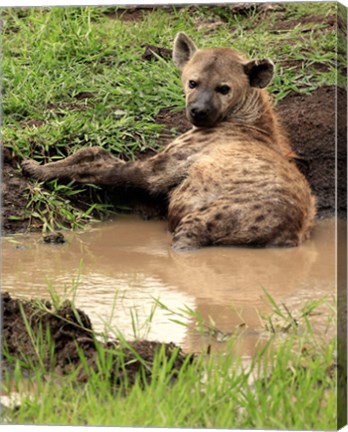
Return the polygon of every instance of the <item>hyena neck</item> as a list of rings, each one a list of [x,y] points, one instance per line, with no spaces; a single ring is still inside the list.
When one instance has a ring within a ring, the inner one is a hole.
[[[252,124],[260,118],[263,112],[264,107],[265,103],[263,95],[260,90],[256,89],[252,89],[244,95],[236,105],[231,108],[227,115],[227,119],[237,122],[248,124]]]
[[[268,138],[269,145],[282,154],[287,157],[294,157],[296,156],[292,149],[285,132],[274,110],[268,94],[266,91],[258,89],[251,89],[245,96],[238,105],[233,108],[229,113],[226,119],[227,122],[237,124],[257,130],[266,137]]]

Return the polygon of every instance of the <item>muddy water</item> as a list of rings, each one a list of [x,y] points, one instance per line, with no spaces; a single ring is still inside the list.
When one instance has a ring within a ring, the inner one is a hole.
[[[186,314],[181,317],[174,316],[157,306],[150,329],[147,320],[154,308],[154,299],[158,299],[171,310],[178,311],[186,306],[199,314],[208,322],[210,316],[220,332],[231,332],[241,329],[235,349],[242,355],[250,356],[258,345],[262,328],[258,314],[269,311],[269,305],[266,301],[263,288],[267,290],[277,302],[284,303],[292,310],[298,309],[306,300],[335,295],[335,219],[317,222],[312,238],[300,247],[288,249],[209,248],[193,252],[177,253],[171,250],[166,222],[146,221],[127,216],[111,222],[98,224],[83,233],[66,233],[67,243],[60,245],[49,245],[42,242],[40,235],[20,235],[3,238],[2,290],[8,290],[13,296],[49,298],[52,289],[60,295],[71,298],[71,285],[77,286],[76,305],[84,310],[89,315],[96,330],[122,331],[128,339],[134,336],[133,323],[137,329],[138,336],[156,340],[176,342],[188,350],[198,351],[213,341],[207,336],[203,336],[196,330],[194,318]],[[324,320],[321,316],[316,325],[316,331],[325,332]],[[338,235],[344,231],[343,223],[338,222]],[[173,319],[182,321],[186,326],[175,323]]]

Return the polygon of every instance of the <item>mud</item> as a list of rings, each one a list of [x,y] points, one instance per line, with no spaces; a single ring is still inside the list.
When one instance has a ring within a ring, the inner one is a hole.
[[[21,301],[13,298],[6,292],[1,295],[3,329],[2,340],[6,351],[15,358],[23,361],[24,365],[38,365],[38,359],[36,349],[27,330],[27,326],[23,314],[36,336],[42,332],[43,340],[47,340],[45,335],[49,334],[54,346],[54,352],[50,351],[48,344],[44,345],[40,360],[47,371],[54,371],[64,375],[78,369],[78,382],[85,382],[88,378],[86,372],[81,366],[81,351],[91,369],[98,372],[98,349],[106,349],[113,357],[112,365],[109,370],[111,383],[116,386],[124,383],[126,374],[129,384],[133,384],[140,371],[145,375],[147,381],[151,381],[151,369],[156,351],[164,349],[165,357],[169,360],[178,351],[172,366],[173,376],[179,371],[188,356],[181,351],[181,349],[170,343],[164,344],[148,341],[134,341],[122,346],[118,340],[114,339],[104,343],[98,341],[95,336],[90,319],[83,311],[75,308],[67,301],[56,310],[49,301],[41,302],[40,307],[38,300],[30,301]],[[121,351],[124,357],[124,369],[118,360]],[[2,364],[3,369],[9,367],[10,363],[5,360]],[[192,361],[192,356],[188,361]]]
[[[273,30],[280,31],[288,31],[294,29],[296,26],[301,25],[301,32],[312,32],[315,28],[312,26],[317,26],[321,30],[335,30],[336,28],[338,19],[335,15],[325,17],[321,16],[311,15],[295,19],[291,19],[284,21],[278,21],[273,25]]]
[[[20,124],[23,129],[28,128],[38,128],[42,126],[46,123],[46,121],[41,119],[30,119],[32,120],[25,121],[21,121]]]
[[[290,95],[278,104],[277,110],[288,133],[294,149],[299,157],[296,161],[299,167],[309,182],[318,200],[318,217],[327,216],[333,214],[335,206],[336,146],[336,89],[332,87],[322,87],[309,96],[294,94]],[[338,142],[344,145],[337,145],[337,171],[340,179],[337,190],[341,206],[337,209],[340,214],[344,215],[345,209],[344,198],[346,194],[346,189],[344,181],[347,160],[346,159],[346,122],[338,122],[337,127],[337,136]],[[346,112],[346,93],[343,89],[337,88],[337,112]]]
[[[138,22],[142,20],[147,13],[151,12],[152,8],[144,6],[145,7],[139,6],[135,6],[125,7],[119,6],[121,7],[113,7],[107,8],[104,14],[111,19],[119,19],[125,22]]]
[[[43,240],[45,243],[54,244],[62,244],[66,242],[64,235],[60,232],[55,232],[43,236]]]
[[[2,216],[2,229],[4,233],[23,232],[29,228],[30,221],[29,217],[25,215],[25,209],[27,204],[26,191],[28,184],[28,180],[22,176],[21,172],[18,169],[18,160],[8,148],[2,148],[2,171],[1,194],[2,200],[1,204]]]
[[[153,60],[157,60],[157,56],[158,56],[165,59],[171,59],[172,57],[172,50],[170,49],[160,47],[148,44],[144,46],[145,50],[145,51],[141,59],[146,61]]]

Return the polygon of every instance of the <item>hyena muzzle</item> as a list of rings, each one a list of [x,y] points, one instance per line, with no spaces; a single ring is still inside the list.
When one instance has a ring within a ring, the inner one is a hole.
[[[168,224],[173,236],[173,247],[179,251],[211,245],[296,246],[308,237],[315,215],[315,199],[306,180],[294,163],[295,155],[277,118],[265,88],[273,77],[274,66],[270,60],[249,61],[241,54],[231,48],[216,48],[198,49],[193,41],[184,33],[179,33],[174,42],[173,59],[182,73],[182,81],[186,98],[186,111],[193,128],[170,143],[161,153],[142,161],[124,162],[99,147],[85,148],[61,161],[41,165],[31,159],[22,163],[23,170],[37,179],[44,181],[55,178],[67,178],[78,182],[141,188],[152,194],[166,194],[168,198]]]

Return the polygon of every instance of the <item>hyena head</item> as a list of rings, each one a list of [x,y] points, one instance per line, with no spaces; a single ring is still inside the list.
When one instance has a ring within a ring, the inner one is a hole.
[[[173,58],[175,63],[182,72],[182,81],[186,97],[186,111],[189,122],[198,127],[211,127],[231,116],[241,107],[253,89],[266,87],[270,82],[273,76],[274,66],[270,60],[248,61],[238,52],[229,48],[214,48],[198,49],[193,41],[185,33],[179,32],[174,40]]]

